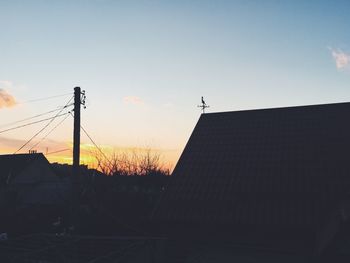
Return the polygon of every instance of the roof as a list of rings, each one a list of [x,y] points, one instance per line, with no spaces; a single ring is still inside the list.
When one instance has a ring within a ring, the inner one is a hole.
[[[11,174],[12,179],[20,173],[33,162],[39,159],[41,159],[45,161],[49,164],[47,160],[42,153],[30,153],[28,154],[14,154],[0,155],[0,185],[4,185],[8,179],[8,176]]]
[[[175,168],[169,185],[154,213],[154,220],[188,223],[225,223],[235,225],[269,225],[285,227],[290,226],[316,226],[347,192],[350,180],[350,103],[329,104],[281,108],[202,114]]]

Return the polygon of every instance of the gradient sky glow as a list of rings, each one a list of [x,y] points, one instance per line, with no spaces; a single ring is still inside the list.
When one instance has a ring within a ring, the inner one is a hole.
[[[101,145],[120,147],[149,147],[160,149],[168,160],[175,163],[200,115],[197,105],[203,95],[210,106],[209,112],[350,101],[350,66],[349,1],[131,1],[86,0],[82,1],[0,1],[0,62],[0,89],[5,90],[19,102],[73,91],[74,86],[79,86],[87,92],[87,109],[82,111],[82,123],[96,141]],[[0,123],[6,123],[44,112],[63,104],[68,100],[68,96],[43,102],[20,104],[13,107],[0,107]],[[43,124],[0,135],[1,152],[11,152],[34,134]],[[42,146],[59,149],[69,146],[72,140],[72,122],[69,118]],[[83,143],[89,143],[88,139],[83,136]]]

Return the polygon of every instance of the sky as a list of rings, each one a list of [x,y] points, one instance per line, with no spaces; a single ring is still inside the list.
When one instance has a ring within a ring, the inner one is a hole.
[[[350,37],[348,33],[350,1],[204,1],[132,1],[87,0],[81,1],[32,1],[0,0],[0,149],[0,153],[12,153],[16,151],[48,122],[44,122],[5,132],[1,131],[10,127],[9,123],[49,111],[65,105],[71,97],[75,86],[79,86],[86,91],[86,109],[82,109],[82,124],[96,143],[106,150],[150,147],[159,152],[169,165],[175,165],[201,113],[198,106],[202,95],[210,107],[206,112],[215,112],[339,102],[350,101]],[[68,118],[35,148],[39,151],[52,152],[72,147],[73,119]],[[52,123],[29,144],[18,152],[26,152],[64,117]],[[51,161],[71,162],[71,151],[48,155]],[[93,148],[88,138],[82,134],[82,145],[86,148]],[[57,95],[63,96],[40,101],[33,100]]]

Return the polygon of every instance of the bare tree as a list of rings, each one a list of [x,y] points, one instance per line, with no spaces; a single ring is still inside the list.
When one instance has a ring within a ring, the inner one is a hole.
[[[107,175],[114,176],[118,175],[127,176],[148,176],[153,174],[157,174],[170,175],[170,169],[165,167],[165,166],[161,161],[161,154],[148,148],[145,149],[135,149],[131,151],[127,151],[119,152],[115,151],[108,155],[102,152],[95,150],[97,151],[90,152],[96,161],[96,168]]]

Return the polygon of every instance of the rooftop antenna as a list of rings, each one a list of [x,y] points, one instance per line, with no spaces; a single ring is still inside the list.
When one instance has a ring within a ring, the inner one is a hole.
[[[201,103],[203,104],[199,105],[196,106],[202,109],[202,113],[204,114],[205,113],[205,109],[211,107],[205,103],[203,96],[201,98]]]

